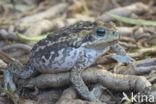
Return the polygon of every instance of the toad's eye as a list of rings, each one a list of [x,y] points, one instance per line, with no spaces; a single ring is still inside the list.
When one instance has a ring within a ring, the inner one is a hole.
[[[104,36],[106,32],[105,29],[101,28],[97,28],[96,30],[96,34],[99,36]]]

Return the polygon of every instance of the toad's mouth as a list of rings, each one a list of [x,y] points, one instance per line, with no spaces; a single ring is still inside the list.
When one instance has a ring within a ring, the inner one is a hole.
[[[96,42],[95,44],[93,43],[86,46],[89,48],[97,48],[95,47],[104,48],[110,46],[118,42],[118,40],[114,40],[112,41],[99,42]]]

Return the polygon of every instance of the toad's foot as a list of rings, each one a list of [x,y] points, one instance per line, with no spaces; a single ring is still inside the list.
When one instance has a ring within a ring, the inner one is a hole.
[[[102,93],[104,89],[104,88],[101,84],[98,84],[94,85],[94,86],[91,92],[92,93],[95,95],[96,99],[99,99],[102,94]]]
[[[17,89],[13,79],[14,79],[13,76],[14,78],[14,74],[17,78],[17,73],[20,73],[20,70],[17,69],[20,69],[21,65],[19,62],[14,62],[10,64],[6,67],[6,68],[4,72],[4,76],[3,74],[4,78],[4,83],[3,81],[4,85],[4,89],[7,90],[9,90],[13,92],[17,91],[15,90]]]
[[[19,104],[19,97],[17,93],[15,92],[16,90],[16,86],[14,82],[13,81],[13,75],[9,70],[5,70],[4,75],[4,92],[1,93],[2,97],[3,96],[7,95],[12,101],[14,104]]]
[[[16,86],[14,82],[13,81],[13,76],[9,70],[6,70],[4,73],[4,90],[7,91],[11,91],[12,92],[16,91]],[[4,96],[5,94],[5,93],[4,91]]]
[[[4,83],[3,81],[4,85],[4,89],[7,90],[8,90],[9,87],[9,90],[13,91],[12,92],[16,91],[16,86],[13,80],[14,71],[15,72],[19,72],[19,70],[18,70],[20,67],[20,63],[17,62],[13,63],[12,63],[7,66],[4,72]]]
[[[126,55],[113,55],[110,57],[120,63],[125,63],[129,64],[135,61],[134,59]]]

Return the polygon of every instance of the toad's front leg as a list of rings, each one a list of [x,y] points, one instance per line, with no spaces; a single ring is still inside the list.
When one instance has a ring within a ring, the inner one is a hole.
[[[114,59],[118,62],[123,63],[131,63],[135,61],[134,59],[128,56],[127,55],[125,49],[118,44],[114,44],[116,45],[112,45],[111,47],[117,54],[118,55],[113,55],[110,57]]]
[[[79,57],[72,70],[71,71],[71,75],[70,79],[72,83],[77,91],[81,96],[83,98],[90,101],[98,101],[98,96],[101,95],[102,91],[102,87],[101,86],[103,85],[99,85],[99,84],[93,87],[93,88],[90,92],[88,88],[84,82],[82,78],[81,74],[86,68],[90,66],[96,61],[97,57],[99,57],[103,54],[107,52],[109,49],[109,47],[104,49],[104,50],[97,51],[91,48],[88,49],[83,47],[78,50],[81,50],[79,54]]]
[[[80,65],[77,65],[72,69],[71,74],[71,78],[70,79],[74,87],[83,98],[90,101],[95,101],[96,99],[96,98],[93,92],[90,92],[88,88],[84,82],[81,76],[82,67],[81,69]]]

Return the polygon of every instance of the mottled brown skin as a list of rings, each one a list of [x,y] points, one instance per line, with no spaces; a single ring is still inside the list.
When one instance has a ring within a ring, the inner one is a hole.
[[[8,74],[11,73],[17,74],[15,75],[20,78],[25,79],[29,78],[33,76],[38,72],[43,73],[60,73],[68,71],[71,71],[71,81],[75,88],[78,92],[83,98],[91,101],[95,101],[96,99],[94,90],[90,92],[88,88],[81,77],[81,72],[95,62],[97,58],[109,51],[111,47],[117,54],[122,56],[121,59],[126,56],[126,53],[124,49],[120,46],[117,43],[119,39],[119,35],[116,30],[112,25],[103,23],[103,22],[98,21],[96,22],[79,22],[66,28],[63,28],[51,35],[35,44],[33,48],[32,49],[28,63],[23,67],[21,72],[16,70],[12,71],[6,71],[5,76],[5,88],[9,84],[13,86],[13,88],[15,87],[13,84],[12,78],[12,74]],[[125,59],[120,61],[124,62],[129,63],[133,60],[127,56]],[[9,81],[11,80],[12,82]]]

